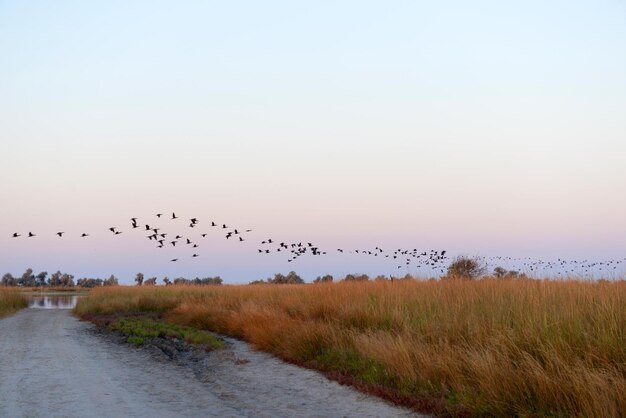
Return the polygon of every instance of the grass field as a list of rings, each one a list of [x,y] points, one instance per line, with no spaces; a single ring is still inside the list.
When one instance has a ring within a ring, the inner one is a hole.
[[[20,295],[16,289],[4,288],[0,287],[0,318],[13,313],[18,310],[26,307],[28,304],[27,300],[21,295]]]
[[[503,280],[486,279],[475,281],[407,281],[295,285],[127,287],[96,289],[78,303],[76,314],[85,317],[106,314],[148,312],[161,314],[167,322],[220,332],[247,340],[260,349],[292,362],[320,370],[333,378],[422,411],[438,415],[485,416],[626,416],[626,282]]]

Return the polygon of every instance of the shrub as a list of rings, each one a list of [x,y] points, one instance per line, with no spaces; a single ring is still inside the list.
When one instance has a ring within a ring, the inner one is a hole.
[[[486,274],[487,268],[478,257],[471,258],[463,256],[457,256],[448,267],[447,271],[446,278],[457,279],[475,279]]]

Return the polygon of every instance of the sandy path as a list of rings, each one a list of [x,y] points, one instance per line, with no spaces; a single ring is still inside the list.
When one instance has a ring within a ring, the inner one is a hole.
[[[0,417],[51,417],[200,417],[204,416],[237,417],[386,417],[415,416],[410,412],[329,381],[317,373],[290,365],[263,353],[251,351],[247,344],[229,338],[230,348],[213,354],[194,367],[190,367],[179,361],[170,361],[155,349],[138,349],[115,343],[92,332],[92,325],[74,319],[68,310],[46,310],[28,309],[0,321]],[[244,359],[250,361],[241,365],[238,360]]]

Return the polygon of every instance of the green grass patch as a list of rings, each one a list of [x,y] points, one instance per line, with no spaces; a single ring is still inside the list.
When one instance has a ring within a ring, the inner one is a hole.
[[[128,337],[127,341],[137,346],[144,345],[145,339],[154,338],[178,339],[197,346],[201,346],[208,350],[218,349],[224,347],[224,342],[220,339],[208,332],[189,327],[170,324],[160,320],[142,317],[127,317],[123,318],[118,318],[109,325],[109,329],[120,332]]]

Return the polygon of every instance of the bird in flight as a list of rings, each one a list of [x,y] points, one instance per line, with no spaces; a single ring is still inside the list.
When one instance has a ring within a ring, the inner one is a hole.
[[[21,235],[17,233],[13,233],[12,237],[15,238],[21,236]]]
[[[116,227],[110,227],[109,230],[114,233],[117,232],[115,231]]]
[[[172,259],[171,262],[175,262],[179,260],[176,258],[174,259]]]
[[[157,213],[159,214],[156,214],[157,218],[159,218],[163,215],[161,213]]]
[[[82,232],[81,237],[85,237],[90,236],[88,234],[84,233],[83,234]]]
[[[61,236],[66,232],[57,232],[57,234],[59,237],[63,237]]]
[[[172,219],[177,219],[178,218],[173,211],[172,215]]]
[[[192,257],[198,257],[198,254],[193,254]]]
[[[37,236],[31,232],[29,232],[28,237],[32,237]]]

